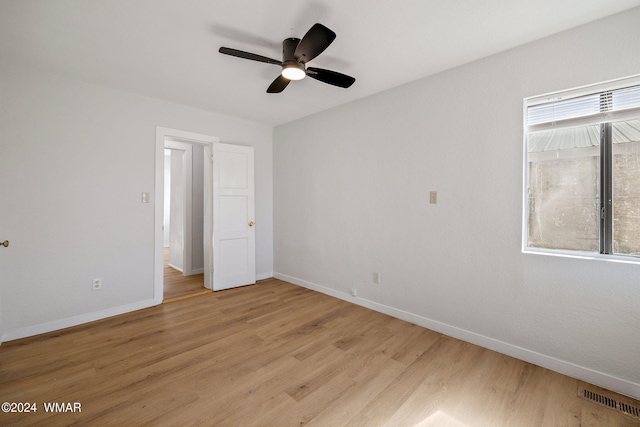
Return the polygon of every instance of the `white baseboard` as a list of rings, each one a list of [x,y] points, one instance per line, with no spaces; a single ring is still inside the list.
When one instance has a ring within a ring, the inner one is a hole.
[[[98,311],[40,324],[23,328],[2,334],[1,342],[9,341],[54,331],[118,315],[158,305],[153,299],[150,299],[122,306],[114,307]]]
[[[256,280],[262,280],[270,278],[273,278],[274,276],[273,272],[267,272],[265,273],[257,273],[256,276]]]
[[[168,263],[168,266],[182,273],[184,272],[183,269],[176,266],[170,263]]]
[[[0,343],[32,336],[62,329],[118,315],[157,305],[162,304],[162,296],[157,300],[152,299],[117,307],[115,307],[99,311],[80,315],[23,328],[17,330],[4,333],[0,336]],[[257,281],[274,277],[273,272],[260,273],[256,275]]]
[[[450,325],[392,307],[365,299],[300,279],[275,272],[274,277],[281,280],[371,309],[443,334],[455,338],[525,361],[580,380],[635,398],[640,400],[640,384],[619,378],[530,350]]]

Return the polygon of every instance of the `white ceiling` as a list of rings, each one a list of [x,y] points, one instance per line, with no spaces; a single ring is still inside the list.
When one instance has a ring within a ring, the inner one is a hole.
[[[38,67],[77,79],[270,125],[277,125],[366,96],[640,5],[640,0],[398,0],[394,2],[375,0],[0,0],[0,52],[3,61],[18,57]],[[217,53],[218,47],[226,46],[281,60],[281,41],[289,37],[301,37],[317,21],[337,32],[337,38],[325,52],[311,62],[308,66],[331,69],[356,77],[356,83],[349,89],[333,87],[309,78],[290,84],[282,94],[267,94],[266,89],[280,71],[278,66],[240,59]]]

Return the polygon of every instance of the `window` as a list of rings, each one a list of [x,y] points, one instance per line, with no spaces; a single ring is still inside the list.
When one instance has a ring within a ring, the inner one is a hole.
[[[529,250],[591,253],[640,257],[640,77],[636,77],[604,84],[525,100],[525,218],[524,247]]]

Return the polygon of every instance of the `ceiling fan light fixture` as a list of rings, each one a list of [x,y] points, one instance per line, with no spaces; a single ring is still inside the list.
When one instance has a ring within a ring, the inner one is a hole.
[[[284,66],[283,66],[281,74],[284,78],[291,80],[300,80],[307,76],[303,65],[297,64],[289,64]]]

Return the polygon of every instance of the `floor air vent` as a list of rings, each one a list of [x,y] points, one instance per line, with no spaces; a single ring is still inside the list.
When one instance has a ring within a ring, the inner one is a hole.
[[[628,404],[596,392],[580,387],[579,386],[578,393],[579,397],[586,400],[606,407],[636,419],[640,420],[640,408],[636,405]]]

